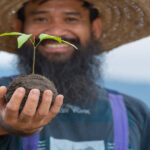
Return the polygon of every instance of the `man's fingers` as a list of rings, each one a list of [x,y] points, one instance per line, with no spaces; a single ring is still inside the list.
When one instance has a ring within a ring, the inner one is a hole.
[[[7,91],[7,88],[5,86],[1,86],[0,89],[0,108],[3,107],[4,103],[4,97]]]
[[[18,88],[13,94],[9,102],[7,103],[5,111],[5,117],[6,119],[15,118],[17,119],[19,111],[20,105],[25,94],[25,89],[21,87],[22,88]]]
[[[62,95],[58,95],[56,98],[54,103],[50,109],[49,113],[48,114],[45,118],[42,119],[44,120],[41,120],[41,127],[47,124],[48,123],[58,114],[63,103],[63,100],[64,96]]]
[[[21,113],[19,119],[26,121],[32,118],[35,114],[37,107],[40,95],[40,91],[37,89],[32,89],[29,94],[27,100]]]
[[[43,118],[44,117],[49,113],[49,109],[51,105],[53,94],[50,90],[46,90],[46,92],[45,90],[42,97],[42,101],[38,109],[37,115],[39,115],[37,117]]]
[[[57,115],[58,114],[63,103],[63,100],[64,96],[62,95],[58,95],[56,98],[54,103],[50,110],[50,115],[53,117]]]
[[[6,93],[7,89],[5,86],[1,86],[0,89],[0,99],[3,98]]]

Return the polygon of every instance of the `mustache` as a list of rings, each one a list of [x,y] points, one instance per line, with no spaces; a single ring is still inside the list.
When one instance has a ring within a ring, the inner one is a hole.
[[[81,45],[81,43],[79,39],[80,38],[73,38],[61,37],[61,39],[75,45]],[[51,39],[45,39],[39,44],[44,45],[48,43],[54,43],[55,41],[55,43],[58,41]],[[38,38],[35,39],[35,44],[37,45],[40,41],[40,39]]]

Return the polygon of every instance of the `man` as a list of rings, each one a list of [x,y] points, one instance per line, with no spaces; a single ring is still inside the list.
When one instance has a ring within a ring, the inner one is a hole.
[[[150,14],[149,7],[149,2],[138,1],[134,2],[122,0],[120,1],[100,1],[66,0],[32,0],[25,3],[22,1],[18,3],[18,1],[9,2],[5,0],[0,4],[0,8],[4,10],[0,15],[2,19],[0,26],[3,32],[9,31],[13,23],[13,31],[23,32],[28,34],[32,33],[36,38],[37,43],[39,33],[44,33],[61,37],[65,40],[74,44],[78,47],[78,52],[74,48],[64,43],[60,44],[52,40],[44,40],[39,46],[37,51],[35,72],[44,75],[55,83],[58,92],[62,94],[57,96],[53,105],[51,106],[52,93],[49,89],[44,92],[40,107],[36,110],[40,92],[37,88],[30,91],[26,104],[19,115],[19,107],[25,93],[25,89],[21,87],[16,90],[8,103],[5,103],[4,98],[6,91],[6,87],[11,82],[13,77],[5,77],[0,80],[1,87],[0,90],[0,136],[0,150],[19,150],[23,148],[24,150],[31,149],[59,150],[63,149],[68,150],[108,150],[112,149],[119,150],[150,150],[149,140],[150,136],[150,118],[149,109],[140,101],[126,95],[117,93],[113,91],[107,90],[100,87],[96,84],[96,80],[101,77],[98,70],[101,68],[102,60],[99,62],[95,55],[100,54],[102,58],[102,52],[131,41],[150,35],[149,23],[148,15]],[[21,74],[27,74],[31,73],[32,61],[32,45],[28,42],[19,50],[13,48],[7,49],[10,45],[3,41],[1,45],[2,49],[15,53],[17,52],[18,58],[18,68]],[[1,25],[6,19],[10,19],[5,27]],[[9,12],[11,15],[5,13],[9,8],[13,8]],[[14,14],[16,18],[12,20]],[[19,6],[24,3],[22,7]]]

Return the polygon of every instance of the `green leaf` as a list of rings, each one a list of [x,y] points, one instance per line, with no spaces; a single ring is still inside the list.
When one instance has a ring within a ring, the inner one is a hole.
[[[4,36],[15,35],[22,35],[22,33],[16,32],[11,32],[9,33],[4,33],[0,34],[0,36]]]
[[[62,41],[60,37],[57,37],[46,34],[40,34],[39,36],[40,42],[44,40],[45,39],[52,39],[58,41],[60,44]]]
[[[22,35],[17,38],[18,44],[18,48],[19,48],[33,35],[31,34],[20,34]]]
[[[64,42],[65,43],[69,45],[70,45],[76,49],[78,49],[76,46],[68,42],[63,40],[59,37],[52,36],[47,34],[40,34],[39,38],[40,40],[40,42],[44,40],[45,39],[52,39],[58,41],[60,43]]]
[[[79,49],[73,44],[72,44],[69,42],[63,40],[61,41],[69,45],[70,45],[76,49]]]

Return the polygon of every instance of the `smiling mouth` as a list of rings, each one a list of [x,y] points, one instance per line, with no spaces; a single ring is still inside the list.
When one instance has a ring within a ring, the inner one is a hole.
[[[55,44],[51,44],[53,43],[49,44],[51,43],[43,45],[48,48],[65,48],[69,47],[69,45],[64,43],[59,44],[61,43]]]
[[[65,43],[45,43],[44,45],[40,45],[45,49],[43,49],[43,53],[45,51],[47,53],[65,53],[71,50],[72,52],[73,48],[71,46]]]

